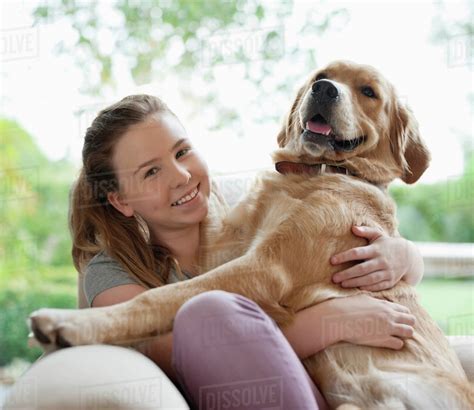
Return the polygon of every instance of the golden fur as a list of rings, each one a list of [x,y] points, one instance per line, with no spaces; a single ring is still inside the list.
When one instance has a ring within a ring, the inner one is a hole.
[[[280,325],[290,324],[295,312],[328,299],[362,293],[406,305],[417,318],[414,335],[400,351],[342,343],[331,346],[304,361],[304,365],[332,408],[397,409],[425,408],[436,409],[474,409],[472,389],[457,358],[439,328],[420,305],[414,289],[402,281],[392,289],[379,292],[365,292],[358,289],[344,289],[331,282],[332,275],[342,267],[329,265],[330,255],[366,243],[351,234],[350,226],[362,224],[381,228],[390,236],[398,235],[394,204],[386,191],[387,184],[398,177],[408,183],[414,183],[429,165],[429,153],[420,137],[417,124],[411,112],[398,101],[393,87],[373,68],[346,62],[335,62],[311,75],[298,93],[278,138],[280,148],[274,155],[274,161],[335,164],[343,166],[354,175],[326,174],[311,176],[300,174],[283,175],[273,171],[261,174],[248,196],[223,220],[212,217],[219,207],[211,211],[202,230],[203,251],[200,257],[203,271],[210,271],[191,280],[148,291],[125,303],[108,307],[77,311],[42,309],[31,316],[32,329],[47,349],[47,338],[60,345],[127,342],[169,331],[179,307],[194,295],[214,289],[236,292],[254,300]],[[330,150],[325,144],[306,142],[301,136],[311,113],[311,88],[319,76],[332,82],[340,91],[340,101],[331,116],[331,126],[339,132],[338,139],[348,140],[361,136],[363,142],[351,151]],[[368,84],[375,92],[378,98],[370,98],[359,91]],[[326,331],[337,331],[328,317]]]

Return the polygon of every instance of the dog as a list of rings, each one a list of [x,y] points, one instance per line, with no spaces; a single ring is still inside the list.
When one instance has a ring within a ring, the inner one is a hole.
[[[430,155],[420,135],[418,125],[411,111],[398,100],[394,87],[373,67],[338,60],[313,73],[299,90],[278,136],[279,149],[273,153],[276,171],[263,172],[246,198],[222,222],[209,214],[201,230],[202,251],[199,262],[204,273],[190,280],[150,290],[124,303],[106,307],[80,310],[40,309],[30,316],[29,322],[36,339],[47,349],[95,343],[126,343],[170,331],[177,311],[190,298],[202,292],[218,289],[241,294],[255,301],[282,327],[292,322],[295,312],[330,299],[363,293],[407,306],[417,319],[413,336],[400,351],[338,342],[304,361],[304,365],[332,408],[389,409],[474,409],[473,391],[457,358],[440,329],[419,303],[414,288],[402,281],[389,290],[374,292],[343,288],[331,281],[332,275],[341,268],[329,265],[330,255],[366,243],[349,232],[352,225],[365,225],[379,228],[390,236],[398,236],[395,205],[387,192],[387,185],[397,177],[409,184],[416,182],[428,167]]]

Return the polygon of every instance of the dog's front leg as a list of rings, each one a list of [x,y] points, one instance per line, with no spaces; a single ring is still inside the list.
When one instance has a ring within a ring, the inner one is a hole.
[[[186,281],[150,290],[124,303],[105,307],[79,310],[41,309],[30,315],[30,326],[36,338],[47,351],[53,348],[97,343],[120,344],[127,344],[171,330],[174,318],[179,308],[192,297],[206,291],[218,289],[241,294],[257,302],[267,311],[276,315],[280,324],[290,320],[289,314],[285,317],[285,310],[277,304],[290,287],[289,277],[280,266],[263,264],[255,254],[247,254],[223,265],[207,273]]]

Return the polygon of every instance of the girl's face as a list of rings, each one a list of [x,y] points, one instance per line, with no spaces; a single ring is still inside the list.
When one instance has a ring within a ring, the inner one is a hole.
[[[183,127],[173,114],[165,112],[152,115],[142,122],[131,127],[119,140],[115,147],[112,160],[119,181],[120,193],[108,193],[109,200],[113,206],[125,215],[130,217],[136,212],[146,221],[152,233],[159,233],[165,230],[174,230],[200,223],[207,216],[210,191],[210,184],[207,166],[192,146]]]

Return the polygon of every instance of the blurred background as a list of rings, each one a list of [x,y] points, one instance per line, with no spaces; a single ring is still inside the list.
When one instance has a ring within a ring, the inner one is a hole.
[[[254,171],[271,166],[270,153],[276,146],[276,135],[297,89],[311,71],[335,59],[347,59],[376,66],[397,86],[401,98],[414,110],[433,157],[432,166],[414,187],[395,182],[390,190],[397,202],[401,235],[417,242],[425,257],[426,275],[419,287],[421,301],[447,334],[474,335],[473,278],[474,189],[473,122],[473,2],[412,1],[382,2],[207,0],[128,0],[78,1],[71,0],[7,1],[1,2],[0,67],[0,382],[9,383],[41,354],[39,349],[27,346],[26,316],[39,307],[76,307],[76,275],[70,255],[71,243],[67,223],[69,189],[79,172],[84,132],[100,109],[131,93],[151,93],[163,98],[179,117],[215,175]]]

